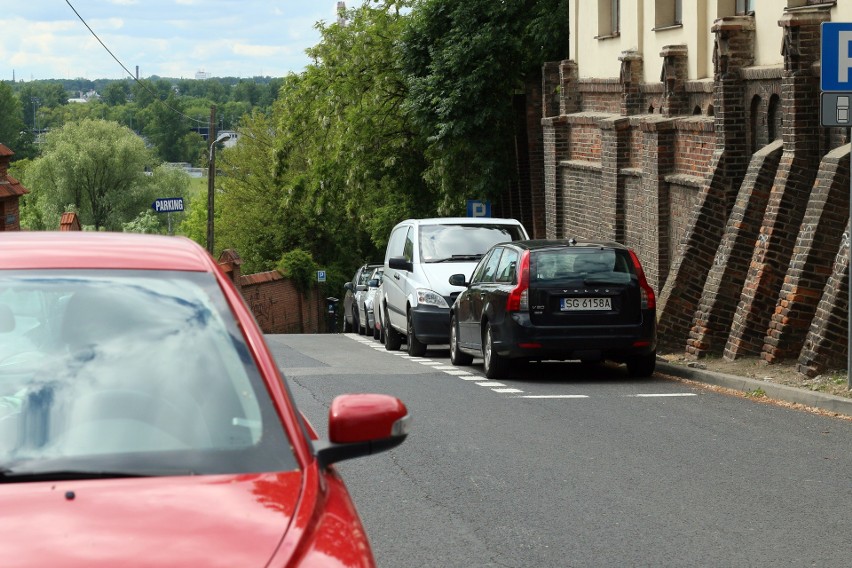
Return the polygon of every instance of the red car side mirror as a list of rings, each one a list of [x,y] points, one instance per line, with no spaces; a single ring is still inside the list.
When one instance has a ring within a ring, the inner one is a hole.
[[[329,413],[328,431],[330,441],[315,443],[317,458],[323,466],[343,460],[388,450],[402,443],[408,434],[410,423],[410,415],[405,405],[396,397],[378,394],[348,394],[336,397],[333,401]]]

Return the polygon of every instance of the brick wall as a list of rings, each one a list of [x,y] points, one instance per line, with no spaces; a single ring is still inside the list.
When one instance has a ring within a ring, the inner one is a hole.
[[[294,283],[276,271],[241,276],[241,292],[264,333],[320,333],[326,331],[325,314],[325,302],[315,287],[304,294],[298,291]]]
[[[819,25],[829,17],[825,6],[778,13],[783,35],[784,67],[754,67],[755,27],[752,15],[716,19],[713,80],[684,81],[689,55],[679,46],[669,46],[660,53],[664,60],[647,62],[637,52],[622,53],[620,78],[580,79],[576,62],[546,64],[542,79],[542,128],[546,235],[550,237],[613,238],[636,249],[657,292],[660,341],[697,358],[714,352],[728,358],[761,354],[767,363],[797,357],[800,372],[811,375],[845,361],[846,348],[849,223],[849,136],[845,130],[819,127]],[[638,83],[643,65],[664,66],[662,83]]]

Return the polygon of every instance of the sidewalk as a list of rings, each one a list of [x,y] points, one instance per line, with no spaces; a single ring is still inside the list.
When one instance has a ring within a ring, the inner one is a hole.
[[[697,382],[705,383],[745,393],[764,393],[767,398],[814,408],[830,413],[836,413],[852,418],[852,398],[848,398],[775,383],[768,381],[761,380],[669,363],[657,360],[656,368],[657,372]]]

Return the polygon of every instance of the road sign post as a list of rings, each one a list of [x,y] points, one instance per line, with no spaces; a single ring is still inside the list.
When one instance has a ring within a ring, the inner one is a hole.
[[[852,71],[852,22],[823,22],[821,26],[821,90],[820,117],[821,125],[825,127],[852,127]],[[848,312],[852,306],[852,234],[844,234],[847,250],[847,278],[848,282],[847,297],[847,386],[852,390],[852,315]],[[852,219],[852,130],[848,130],[847,139],[850,143],[850,219]]]

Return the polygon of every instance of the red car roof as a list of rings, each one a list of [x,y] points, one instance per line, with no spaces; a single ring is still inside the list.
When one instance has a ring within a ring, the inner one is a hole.
[[[0,232],[0,269],[100,268],[154,270],[212,271],[215,265],[205,249],[187,238],[127,233],[87,232]]]

